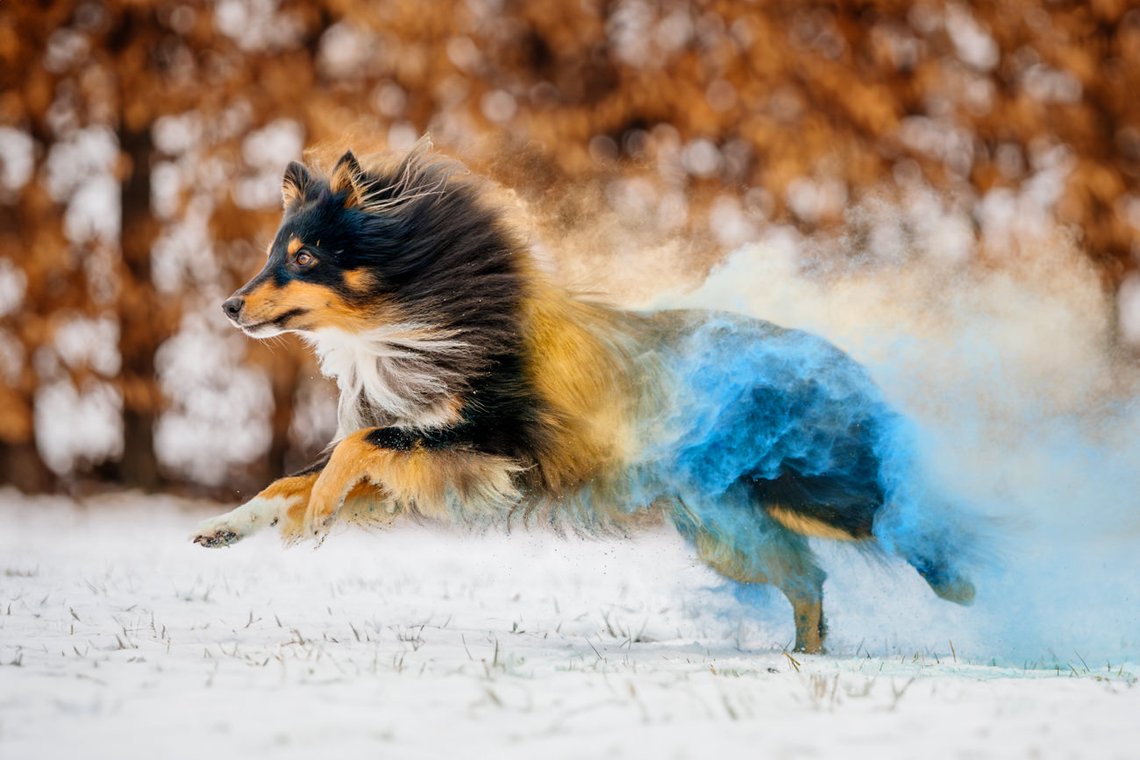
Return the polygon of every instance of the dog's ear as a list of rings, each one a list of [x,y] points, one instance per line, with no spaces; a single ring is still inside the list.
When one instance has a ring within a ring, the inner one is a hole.
[[[351,151],[347,151],[338,161],[331,174],[330,183],[331,190],[337,194],[345,194],[344,207],[349,208],[360,205],[364,196],[364,172],[355,156]]]
[[[314,180],[308,169],[299,162],[291,161],[284,171],[282,188],[283,204],[286,209],[295,204],[305,199],[314,185]]]

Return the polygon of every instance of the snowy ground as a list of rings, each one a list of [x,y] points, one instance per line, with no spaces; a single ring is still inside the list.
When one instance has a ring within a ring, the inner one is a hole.
[[[16,758],[347,757],[424,758],[700,758],[724,756],[1135,757],[1140,753],[1140,697],[1135,664],[1072,661],[1063,668],[987,667],[951,650],[942,625],[960,631],[920,585],[901,573],[865,565],[852,573],[883,588],[877,617],[853,602],[857,590],[834,565],[828,588],[835,656],[792,658],[781,651],[792,634],[787,609],[774,599],[765,613],[742,618],[742,607],[665,531],[615,543],[538,536],[459,536],[411,526],[380,534],[335,534],[319,552],[303,547],[285,550],[268,534],[226,550],[206,551],[185,540],[202,513],[169,499],[115,496],[78,506],[64,499],[28,500],[0,491],[0,758]],[[893,644],[868,645],[868,631]],[[902,639],[892,629],[912,626]]]

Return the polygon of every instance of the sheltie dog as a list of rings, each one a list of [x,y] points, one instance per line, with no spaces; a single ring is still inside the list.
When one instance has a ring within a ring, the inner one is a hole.
[[[549,282],[479,180],[423,143],[403,157],[359,161],[348,151],[327,176],[294,161],[283,178],[284,214],[263,270],[221,305],[232,323],[254,339],[293,331],[314,347],[323,373],[336,379],[340,391],[336,438],[316,462],[294,475],[275,481],[247,503],[201,525],[192,540],[208,548],[229,545],[266,526],[277,526],[286,538],[322,540],[333,521],[386,523],[402,515],[460,524],[548,521],[591,532],[628,528],[653,511],[666,517],[715,571],[738,583],[775,585],[792,603],[796,651],[822,652],[826,631],[822,609],[823,572],[813,557],[807,537],[860,542],[900,555],[945,599],[968,605],[975,589],[960,569],[957,539],[924,515],[924,501],[941,498],[924,484],[907,421],[890,409],[862,366],[819,337],[738,315],[703,311],[628,312],[577,298]]]

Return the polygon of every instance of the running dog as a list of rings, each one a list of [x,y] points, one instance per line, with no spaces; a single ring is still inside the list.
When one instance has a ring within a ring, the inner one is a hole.
[[[264,527],[277,526],[287,539],[322,539],[333,522],[387,523],[402,515],[463,525],[543,520],[594,532],[626,528],[653,511],[664,515],[691,543],[699,557],[728,580],[777,586],[792,604],[797,652],[822,652],[826,631],[822,608],[824,573],[813,557],[807,537],[859,542],[902,556],[945,599],[968,605],[975,591],[960,569],[961,541],[925,517],[924,506],[942,497],[925,485],[908,422],[889,407],[864,369],[839,349],[813,335],[730,313],[691,311],[627,312],[575,297],[549,282],[479,180],[423,143],[402,158],[361,161],[346,152],[327,176],[294,161],[284,171],[284,215],[262,271],[221,305],[232,323],[254,339],[295,331],[315,349],[323,372],[340,386],[337,437],[317,462],[296,474],[276,481],[239,508],[201,524],[192,540],[208,548],[229,545]]]

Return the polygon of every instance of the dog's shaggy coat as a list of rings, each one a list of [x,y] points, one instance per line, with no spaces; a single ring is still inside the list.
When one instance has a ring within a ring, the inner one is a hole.
[[[298,163],[289,164],[283,183],[285,213],[264,269],[223,305],[232,322],[254,338],[296,331],[315,348],[323,373],[335,378],[340,388],[337,438],[317,462],[294,476],[278,480],[245,505],[202,525],[193,539],[204,546],[225,546],[266,525],[279,525],[285,537],[321,539],[333,520],[385,522],[403,514],[463,524],[544,520],[595,532],[628,525],[652,510],[661,512],[691,541],[700,557],[721,574],[741,583],[773,583],[793,606],[797,650],[817,652],[823,648],[822,572],[811,555],[806,536],[865,542],[902,554],[942,597],[967,604],[975,591],[957,569],[953,540],[925,525],[918,502],[931,495],[913,487],[917,471],[906,423],[889,409],[863,369],[835,347],[814,336],[735,315],[709,312],[626,313],[575,298],[546,281],[474,178],[422,145],[395,163],[363,165],[349,152],[326,178]]]

